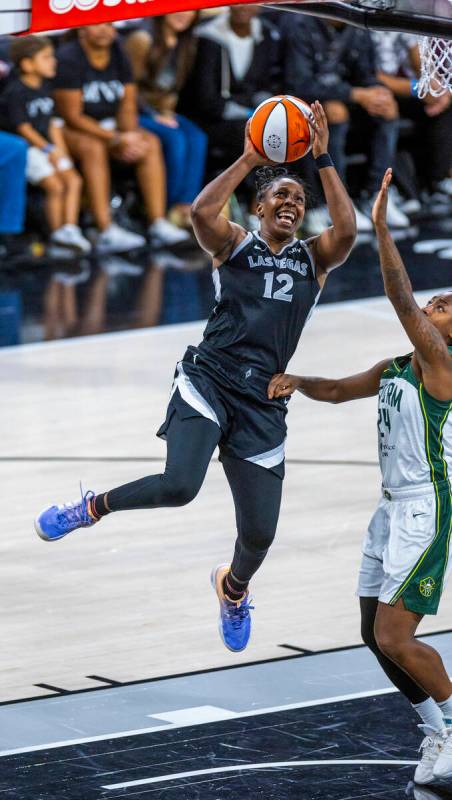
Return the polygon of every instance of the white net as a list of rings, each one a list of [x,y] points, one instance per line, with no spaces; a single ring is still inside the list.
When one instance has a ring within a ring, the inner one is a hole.
[[[418,96],[422,98],[429,94],[436,96],[440,96],[448,91],[452,92],[452,40],[447,40],[438,38],[424,37],[420,37],[419,41],[421,61],[421,73],[418,84]]]

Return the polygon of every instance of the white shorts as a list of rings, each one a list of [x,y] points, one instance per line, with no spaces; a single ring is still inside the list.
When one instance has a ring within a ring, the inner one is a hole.
[[[394,490],[386,489],[370,522],[363,546],[363,557],[359,574],[358,595],[364,597],[378,597],[381,603],[394,605],[402,596],[406,608],[419,614],[436,614],[442,592],[452,567],[452,555],[450,545],[452,526],[450,485],[444,481],[436,493],[433,484]]]
[[[73,168],[73,163],[69,157],[63,157],[59,160],[57,170],[49,160],[49,154],[44,152],[37,147],[31,146],[27,152],[26,175],[28,181],[34,185],[38,184],[46,178],[53,175],[58,171],[63,171]]]

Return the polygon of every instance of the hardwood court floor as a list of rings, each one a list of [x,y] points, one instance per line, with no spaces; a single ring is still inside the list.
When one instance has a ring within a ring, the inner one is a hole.
[[[298,395],[290,403],[287,476],[277,541],[253,583],[255,603],[253,639],[243,655],[226,652],[217,635],[217,603],[208,582],[213,564],[231,557],[234,535],[234,515],[229,490],[219,462],[213,461],[200,496],[185,509],[127,512],[111,516],[93,530],[79,532],[58,543],[44,544],[33,532],[32,518],[45,504],[76,499],[80,478],[84,488],[99,491],[162,469],[166,445],[153,435],[164,416],[175,364],[188,343],[197,343],[203,327],[201,323],[0,350],[1,487],[3,516],[0,537],[0,598],[2,617],[1,701],[49,693],[39,683],[73,690],[95,685],[90,674],[124,682],[287,655],[281,644],[316,650],[359,642],[357,602],[354,596],[362,536],[379,494],[375,423],[375,398],[339,406],[316,404]],[[384,357],[408,352],[411,347],[385,298],[319,307],[303,336],[291,370],[338,377],[365,369]],[[447,590],[439,616],[423,622],[423,632],[450,629],[452,598]]]

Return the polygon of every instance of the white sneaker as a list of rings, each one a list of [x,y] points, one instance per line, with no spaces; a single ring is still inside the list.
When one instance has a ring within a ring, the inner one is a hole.
[[[435,780],[434,771],[434,767],[445,743],[444,734],[439,732],[427,725],[422,724],[418,726],[426,735],[419,749],[422,754],[421,759],[415,771],[414,780],[416,784],[425,785],[431,783]]]
[[[421,212],[422,208],[421,202],[415,198],[404,200],[400,206],[400,208],[407,216]]]
[[[355,203],[353,203],[353,207],[355,212],[356,217],[357,233],[363,233],[372,231],[373,227],[370,215],[369,216],[357,207]]]
[[[164,218],[157,218],[149,227],[148,232],[153,243],[164,246],[169,246],[181,243],[190,240],[190,233],[186,230],[178,227]]]
[[[91,252],[92,247],[90,242],[83,235],[81,229],[76,225],[70,224],[66,224],[61,227],[52,233],[51,240],[53,243],[77,250],[85,254]]]
[[[440,191],[450,196],[452,196],[452,178],[448,177],[447,177],[438,182],[437,187]]]
[[[146,239],[142,236],[121,227],[112,222],[109,227],[103,231],[99,233],[96,242],[96,247],[97,251],[102,253],[121,252],[125,252],[146,246]]]
[[[113,254],[99,260],[101,270],[110,277],[116,277],[120,275],[135,276],[140,276],[143,272],[143,268],[127,261],[119,256]]]
[[[320,234],[328,227],[332,224],[332,222],[326,205],[311,209],[306,211],[303,222],[303,229],[304,233],[311,236]]]
[[[397,205],[390,189],[388,193],[387,214],[387,223],[390,228],[409,228],[410,222],[407,216]],[[372,229],[371,217],[372,211],[376,195],[372,197],[368,197],[360,202],[360,209],[354,208],[357,215],[357,223],[358,231],[366,231],[370,228],[360,228],[360,224],[364,223],[364,220],[358,219],[358,213],[367,218],[367,224],[370,224]]]
[[[452,728],[447,728],[446,733],[443,739],[443,745],[439,756],[434,766],[433,771],[434,778],[441,779],[452,778]]]
[[[402,228],[409,227],[410,223],[409,219],[407,216],[397,205],[390,189],[388,193],[387,214],[387,223],[389,227]]]

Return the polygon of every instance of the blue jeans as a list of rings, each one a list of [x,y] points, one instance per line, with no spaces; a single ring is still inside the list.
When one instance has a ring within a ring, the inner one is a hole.
[[[0,234],[8,234],[21,233],[23,229],[25,209],[26,189],[26,181],[25,174],[27,147],[26,141],[20,137],[0,131]]]
[[[397,150],[399,131],[398,120],[386,120],[380,117],[371,117],[360,109],[353,109],[352,121],[330,125],[329,152],[334,162],[341,179],[345,181],[346,165],[346,141],[350,126],[354,127],[355,133],[359,132],[361,141],[355,144],[354,150],[362,146],[367,153],[367,173],[366,184],[363,188],[371,195],[375,194],[379,189],[386,169],[394,163]]]
[[[178,128],[173,128],[156,121],[152,113],[141,113],[140,118],[140,125],[147,130],[157,135],[162,144],[166,167],[168,207],[178,204],[191,204],[201,189],[204,175],[207,148],[207,135],[192,122],[183,116],[177,114]]]

